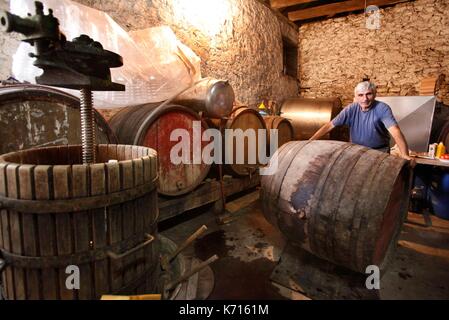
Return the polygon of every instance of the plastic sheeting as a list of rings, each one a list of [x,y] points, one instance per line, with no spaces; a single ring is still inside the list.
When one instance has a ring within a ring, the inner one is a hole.
[[[126,85],[126,91],[121,91],[94,92],[94,106],[98,108],[111,108],[135,104],[163,101],[172,97],[189,87],[201,78],[200,69],[200,59],[187,47],[177,40],[172,30],[168,27],[155,27],[128,33],[119,26],[108,14],[68,0],[40,0],[44,5],[44,12],[48,15],[48,8],[52,9],[55,17],[60,21],[60,29],[66,36],[69,41],[81,34],[86,34],[103,45],[104,49],[120,54],[123,58],[124,65],[119,68],[111,68],[112,81]],[[19,80],[35,83],[35,77],[42,74],[42,70],[32,65],[34,59],[28,56],[28,52],[34,52],[34,48],[27,43],[22,42],[14,55],[12,68],[14,77]],[[15,0],[10,2],[10,12],[23,17],[28,13],[35,14],[34,0]],[[77,96],[80,94],[75,90],[63,89]]]

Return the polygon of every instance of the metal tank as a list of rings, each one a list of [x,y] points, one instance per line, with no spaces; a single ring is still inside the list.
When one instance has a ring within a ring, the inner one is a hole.
[[[234,92],[232,87],[228,81],[209,78],[205,78],[196,83],[196,84],[179,95],[174,100],[174,102],[191,108],[198,112],[202,112],[204,116],[212,118],[220,118],[228,116],[232,111],[235,98]]]
[[[298,97],[285,100],[280,109],[281,116],[290,120],[293,126],[295,134],[294,139],[297,140],[307,140],[322,126],[335,117],[342,109],[342,105],[339,98],[302,98]],[[340,130],[333,130],[322,138],[324,139],[339,140],[341,135]]]

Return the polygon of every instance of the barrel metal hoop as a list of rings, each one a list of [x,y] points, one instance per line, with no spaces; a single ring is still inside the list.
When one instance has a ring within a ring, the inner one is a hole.
[[[153,239],[155,238],[147,233],[139,233],[123,241],[116,244],[96,249],[73,254],[54,256],[42,256],[38,257],[34,256],[25,256],[9,252],[0,248],[0,252],[3,256],[6,266],[28,269],[62,268],[63,268],[69,265],[79,265],[93,262],[105,259],[109,257],[109,252],[113,251],[120,252],[127,250],[120,259],[128,254],[128,252],[135,252],[134,246],[139,247],[136,250],[140,249],[142,238],[145,244],[149,244],[153,240],[149,241],[148,238]],[[132,245],[133,248],[129,249]],[[136,245],[134,244],[140,242]]]
[[[151,182],[128,189],[112,193],[101,195],[78,198],[59,200],[27,200],[10,198],[0,195],[0,209],[12,210],[23,213],[42,214],[73,212],[78,212],[105,207],[118,204],[138,198],[150,192],[156,188],[156,184],[158,177],[156,176]]]

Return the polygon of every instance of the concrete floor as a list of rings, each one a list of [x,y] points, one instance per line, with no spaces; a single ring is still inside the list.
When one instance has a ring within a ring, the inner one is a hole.
[[[232,212],[230,222],[219,226],[211,206],[201,208],[189,213],[184,214],[160,226],[161,233],[179,244],[203,224],[207,226],[209,230],[182,253],[187,259],[196,258],[204,261],[215,253],[220,258],[211,265],[214,276],[214,284],[207,299],[271,299],[310,299],[304,294],[275,285],[269,279],[278,262],[287,241],[282,234],[267,222],[263,216],[258,198],[258,192],[254,191],[227,204],[227,209]],[[427,228],[421,215],[410,213],[401,235],[396,256],[381,280],[381,288],[379,293],[380,299],[449,299],[449,222],[432,216],[432,226]]]

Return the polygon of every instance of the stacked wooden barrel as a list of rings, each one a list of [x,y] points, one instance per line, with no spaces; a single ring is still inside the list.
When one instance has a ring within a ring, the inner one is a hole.
[[[160,269],[159,246],[156,240],[158,214],[156,186],[157,182],[157,167],[156,152],[149,148],[125,145],[97,145],[98,163],[87,165],[81,163],[81,146],[70,145],[32,149],[10,153],[0,157],[0,238],[1,262],[6,263],[2,281],[7,299],[98,299],[103,294],[119,293],[128,294],[161,292],[158,286],[158,273]],[[67,285],[67,279],[75,266],[79,271],[79,291]]]
[[[294,140],[294,129],[290,121],[286,118],[279,116],[275,116],[265,116],[264,119],[266,125],[267,133],[267,148],[269,151],[271,142],[270,139],[270,130],[278,130],[278,139],[277,144],[278,148],[284,144],[290,141]]]
[[[256,110],[243,106],[235,107],[225,121],[215,120],[210,121],[214,127],[222,131],[223,141],[222,161],[226,173],[236,177],[247,176],[256,172],[260,165],[258,157],[260,144],[258,134],[258,130],[266,130],[265,122],[261,115]],[[238,156],[237,146],[240,144],[244,149],[240,159]],[[240,132],[245,136],[242,141],[239,141]]]
[[[409,179],[410,172],[407,161],[381,152],[357,145],[336,141],[293,141],[283,145],[277,152],[277,169],[273,175],[262,176],[261,185],[261,200],[263,211],[268,220],[278,227],[287,238],[314,254],[322,258],[355,271],[364,273],[367,265],[376,265],[383,269],[394,251],[402,224],[407,214],[410,184]]]
[[[162,195],[175,196],[185,194],[197,187],[207,175],[210,169],[210,165],[203,162],[201,156],[202,151],[207,142],[201,142],[197,147],[194,139],[201,139],[203,133],[208,127],[196,112],[184,106],[173,104],[167,104],[161,107],[159,103],[150,103],[145,105],[131,106],[122,109],[112,117],[110,124],[121,143],[140,145],[153,148],[158,151],[159,163],[158,173],[159,177],[159,186],[158,190]],[[180,144],[182,139],[187,143],[185,152],[186,160],[181,163],[174,163],[172,151],[176,145]],[[169,138],[176,130],[181,134],[181,138],[177,134],[173,140]],[[196,123],[198,127],[196,133],[194,129]],[[199,159],[193,158],[199,155]],[[200,161],[195,163],[194,159]]]

